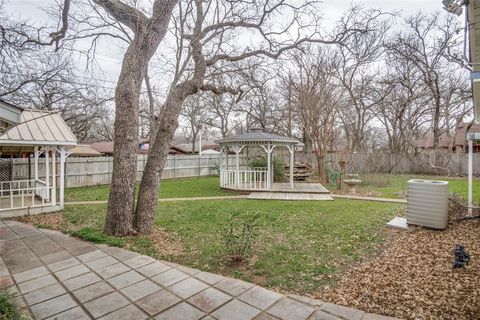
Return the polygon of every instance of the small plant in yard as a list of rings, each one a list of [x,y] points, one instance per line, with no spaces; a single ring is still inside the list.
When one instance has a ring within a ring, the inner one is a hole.
[[[225,224],[222,236],[225,244],[225,249],[227,256],[231,262],[240,262],[245,260],[251,253],[252,248],[256,241],[258,234],[258,223],[259,213],[255,212],[249,212],[241,213],[236,211],[231,213],[229,218]]]
[[[13,297],[9,294],[5,292],[0,292],[0,320],[21,320],[25,319],[20,312],[18,308],[14,303],[13,301]]]

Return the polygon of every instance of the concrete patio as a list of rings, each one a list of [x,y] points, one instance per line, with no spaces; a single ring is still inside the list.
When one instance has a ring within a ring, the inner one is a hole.
[[[222,320],[279,319],[288,320],[337,319],[378,320],[391,318],[366,313],[362,311],[293,295],[286,296],[249,283],[155,259],[119,248],[92,244],[54,231],[39,229],[14,221],[0,221],[0,287],[14,295],[17,303],[32,319],[136,319],[213,319]]]

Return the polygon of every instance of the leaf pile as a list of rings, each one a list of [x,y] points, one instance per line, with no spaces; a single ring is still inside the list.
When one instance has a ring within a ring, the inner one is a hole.
[[[480,219],[459,221],[458,213],[451,216],[448,228],[442,232],[419,227],[411,227],[411,231],[403,231],[390,230],[392,236],[382,253],[370,260],[363,262],[349,271],[332,287],[328,287],[314,296],[319,299],[356,308],[375,313],[409,319],[480,319]],[[464,268],[452,269],[452,263],[454,258],[453,249],[456,243],[462,244],[471,257],[470,264]]]

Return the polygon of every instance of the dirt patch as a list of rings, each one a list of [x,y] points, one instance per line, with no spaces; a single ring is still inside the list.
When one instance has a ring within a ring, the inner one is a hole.
[[[314,297],[327,301],[357,308],[365,311],[409,319],[480,319],[480,223],[479,219],[458,221],[458,210],[456,215],[451,215],[448,229],[440,232],[419,227],[412,227],[410,232],[390,231],[393,236],[381,254],[356,266],[342,276],[334,286],[325,288],[322,292],[317,293]],[[470,264],[466,268],[452,269],[452,263],[454,258],[453,249],[456,243],[464,245],[471,258]]]
[[[147,236],[153,244],[157,252],[163,255],[172,256],[179,256],[184,254],[184,249],[181,243],[182,243],[175,234],[166,232],[163,228],[155,228],[151,234]]]
[[[50,213],[48,214],[43,214],[19,217],[15,220],[28,224],[33,225],[40,227],[48,227],[50,229],[61,231],[69,227],[74,227],[64,219],[63,213]]]

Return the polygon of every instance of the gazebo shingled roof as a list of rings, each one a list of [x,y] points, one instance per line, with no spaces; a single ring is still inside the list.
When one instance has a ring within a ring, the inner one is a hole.
[[[279,143],[296,144],[299,142],[296,139],[275,134],[266,132],[256,129],[246,133],[243,133],[223,139],[216,140],[217,143],[222,144],[234,144],[239,143],[239,144],[247,142],[260,142],[265,143],[263,142]]]

